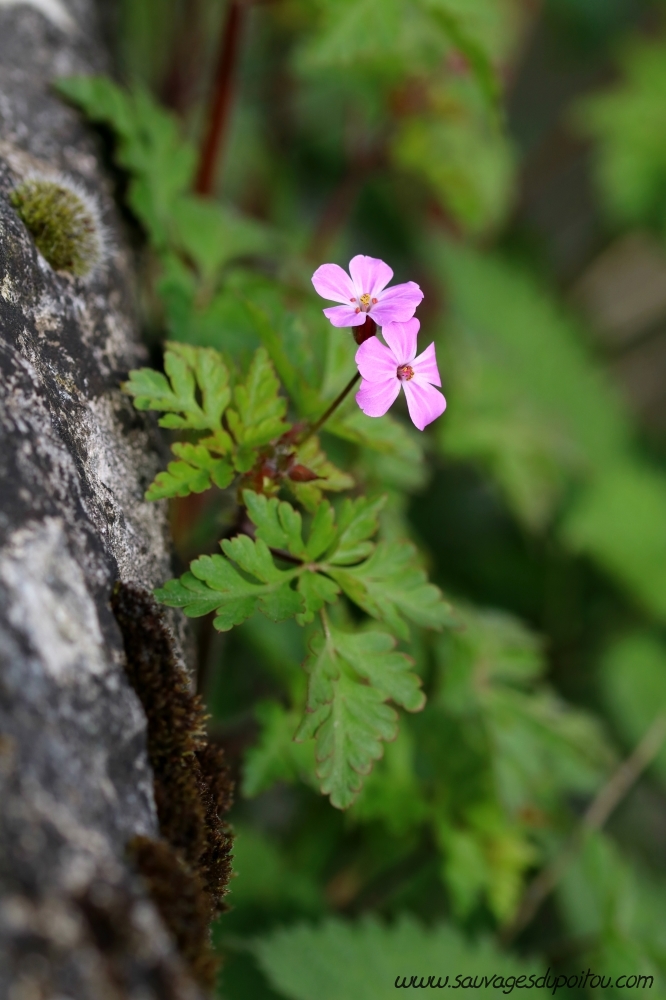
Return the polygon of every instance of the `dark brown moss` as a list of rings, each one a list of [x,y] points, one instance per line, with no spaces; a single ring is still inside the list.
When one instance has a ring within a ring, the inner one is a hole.
[[[164,841],[157,841],[138,835],[128,844],[128,851],[145,882],[152,898],[175,941],[181,955],[196,980],[209,989],[214,986],[219,964],[210,946],[210,933],[209,929],[211,912],[208,898],[200,880],[183,861],[179,854]]]
[[[156,903],[194,975],[203,985],[210,986],[215,964],[209,941],[208,926],[212,918],[224,909],[224,898],[231,872],[231,837],[223,819],[231,805],[233,788],[221,749],[208,745],[205,734],[205,712],[200,698],[191,692],[189,682],[174,653],[173,641],[160,609],[150,593],[134,585],[117,584],[112,597],[112,606],[123,635],[128,677],[145,710],[148,724],[148,752],[154,776],[154,791],[163,843],[143,838],[134,841],[133,853]],[[168,888],[171,878],[178,890]],[[205,935],[201,935],[201,920],[205,925]]]
[[[191,995],[185,976],[160,954],[152,949],[145,938],[145,931],[137,914],[137,899],[125,886],[113,884],[99,877],[89,886],[84,894],[73,900],[84,916],[87,933],[103,959],[104,984],[103,997],[118,998],[135,995],[134,990],[139,983],[152,987],[151,994],[166,1000],[182,1000]]]

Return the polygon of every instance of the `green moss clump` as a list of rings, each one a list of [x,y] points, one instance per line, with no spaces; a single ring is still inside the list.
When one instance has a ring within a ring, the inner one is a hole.
[[[79,187],[65,178],[36,176],[27,179],[16,187],[9,198],[31,234],[40,253],[55,270],[69,272],[78,277],[83,278],[90,276],[103,260],[105,242],[103,229],[95,202]]]

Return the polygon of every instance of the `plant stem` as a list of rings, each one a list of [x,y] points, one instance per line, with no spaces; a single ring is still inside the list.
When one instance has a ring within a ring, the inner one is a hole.
[[[595,797],[585,813],[579,826],[560,853],[538,873],[526,890],[514,918],[501,932],[500,939],[505,946],[512,942],[534,917],[544,901],[557,884],[587,835],[602,828],[610,815],[657,755],[666,737],[666,713],[661,713],[655,720],[643,738],[631,754],[619,767]]]
[[[357,371],[350,381],[322,415],[307,431],[303,437],[299,440],[299,446],[303,444],[319,431],[319,430],[344,400],[361,378],[361,374]]]
[[[298,443],[301,445],[317,432],[344,400],[354,387],[361,377],[361,372],[357,372],[320,418],[310,427]],[[360,345],[370,338],[376,335],[377,325],[368,315],[364,323],[353,328],[353,336],[356,343]]]
[[[237,62],[242,23],[243,5],[242,0],[230,0],[226,17],[222,31],[219,54],[208,120],[208,125],[201,151],[195,186],[196,193],[209,196],[213,190],[225,132],[228,124],[231,106],[233,79]]]

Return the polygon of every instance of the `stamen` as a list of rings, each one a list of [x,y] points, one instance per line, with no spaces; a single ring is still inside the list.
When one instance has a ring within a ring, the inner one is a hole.
[[[410,365],[406,364],[397,368],[397,375],[398,379],[403,380],[411,380],[414,376],[414,370]]]
[[[367,293],[363,293],[365,294],[361,295],[359,300],[362,306],[366,307],[370,305],[371,301],[371,296]]]
[[[378,301],[379,300],[375,297],[373,297],[372,300],[372,304],[376,304]]]
[[[358,307],[355,309],[355,313],[357,314],[360,313],[361,310],[360,307]]]

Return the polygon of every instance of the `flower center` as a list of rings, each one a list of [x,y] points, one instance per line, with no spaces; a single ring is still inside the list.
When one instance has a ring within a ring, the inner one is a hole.
[[[372,305],[376,304],[379,300],[375,297],[371,297],[370,293],[364,293],[357,299],[353,298],[349,299],[352,304],[358,302],[359,304],[355,311],[357,314],[361,312],[369,313],[371,309]]]
[[[402,381],[411,380],[414,376],[414,370],[410,365],[406,364],[397,368],[397,377]]]

